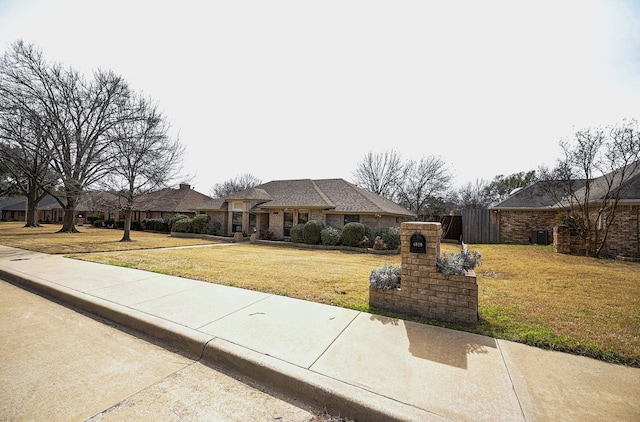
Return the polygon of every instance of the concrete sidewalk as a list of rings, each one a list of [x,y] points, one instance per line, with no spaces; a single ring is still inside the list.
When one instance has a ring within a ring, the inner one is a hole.
[[[511,342],[294,299],[142,271],[80,261],[0,246],[0,278],[44,293],[100,316],[152,336],[179,348],[188,356],[218,365],[273,385],[299,399],[327,409],[329,413],[363,421],[388,420],[426,421],[493,421],[599,420],[640,421],[640,369],[614,365],[587,358],[542,350]]]

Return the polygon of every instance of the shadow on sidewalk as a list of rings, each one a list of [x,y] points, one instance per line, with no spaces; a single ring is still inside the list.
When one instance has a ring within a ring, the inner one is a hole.
[[[495,339],[470,333],[454,330],[386,317],[372,315],[371,319],[385,325],[390,324],[404,327],[409,343],[409,352],[415,357],[462,369],[468,369],[468,354],[488,354],[488,348],[498,348]]]

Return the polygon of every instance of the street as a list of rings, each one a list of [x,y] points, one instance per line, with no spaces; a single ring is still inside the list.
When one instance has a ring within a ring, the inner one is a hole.
[[[132,334],[121,328],[76,311],[0,280],[0,420],[9,421],[60,420],[71,421],[90,420],[94,421],[137,420],[170,421],[176,420],[247,421],[316,421],[318,411],[302,403],[265,390],[247,380],[240,380]]]

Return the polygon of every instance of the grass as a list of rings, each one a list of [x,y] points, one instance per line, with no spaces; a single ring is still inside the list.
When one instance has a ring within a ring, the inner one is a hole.
[[[431,321],[422,321],[520,342],[540,347],[589,356],[611,362],[640,367],[640,263],[596,259],[555,254],[551,247],[532,245],[470,245],[483,253],[483,264],[477,270],[479,290],[479,311],[481,322],[473,328],[452,326]],[[77,235],[54,234],[55,228],[22,229],[2,223],[0,227],[0,243],[45,252],[50,251],[53,244],[59,250],[83,252],[75,258],[154,271],[356,309],[377,312],[368,308],[368,279],[370,271],[387,263],[400,265],[399,255],[385,256],[336,251],[322,251],[243,244],[192,249],[138,250],[151,245],[180,246],[172,242],[203,243],[194,239],[178,239],[159,234],[132,232],[138,247],[120,251],[85,254],[103,248],[129,248],[130,244],[118,241],[122,232],[117,230],[89,229]],[[456,245],[442,244],[442,252],[458,250]],[[26,230],[33,240],[17,245]]]
[[[62,225],[50,224],[35,228],[31,227],[23,227],[24,223],[10,222],[1,222],[0,227],[0,243],[7,246],[53,254],[86,253],[113,251],[119,251],[200,245],[214,243],[208,240],[171,237],[167,234],[152,233],[137,231],[131,231],[131,242],[119,242],[123,234],[122,230],[105,229],[86,226],[77,227],[81,233],[56,233]]]

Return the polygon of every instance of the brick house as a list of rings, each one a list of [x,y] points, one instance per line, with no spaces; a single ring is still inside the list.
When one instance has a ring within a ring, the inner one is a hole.
[[[134,201],[132,221],[139,221],[152,218],[170,218],[178,214],[183,214],[192,217],[196,215],[196,209],[211,201],[212,198],[195,190],[188,184],[180,184],[178,189],[168,188],[163,189],[138,196]]]
[[[557,214],[570,210],[567,200],[556,200],[562,196],[554,193],[554,182],[540,181],[518,191],[505,200],[489,208],[499,216],[499,243],[537,243],[550,244],[555,242],[553,236]],[[627,179],[620,188],[620,199],[617,206],[615,219],[610,226],[606,242],[602,253],[609,256],[625,255],[630,256],[640,256],[640,166]],[[608,190],[606,181],[616,177],[615,172],[593,180],[590,186],[590,194],[594,207],[599,206]],[[575,185],[575,196],[582,199],[586,193],[585,181],[577,181]]]
[[[290,230],[294,225],[312,220],[319,220],[330,226],[341,227],[350,222],[359,222],[373,229],[384,227],[399,226],[401,222],[415,219],[416,215],[393,202],[356,186],[342,179],[324,179],[320,180],[303,179],[273,181],[230,195],[224,198],[211,199],[205,204],[194,209],[199,213],[207,213],[216,221],[221,223],[223,234],[228,235],[239,231],[247,234],[268,230],[272,232],[275,238],[284,238],[290,236]]]

